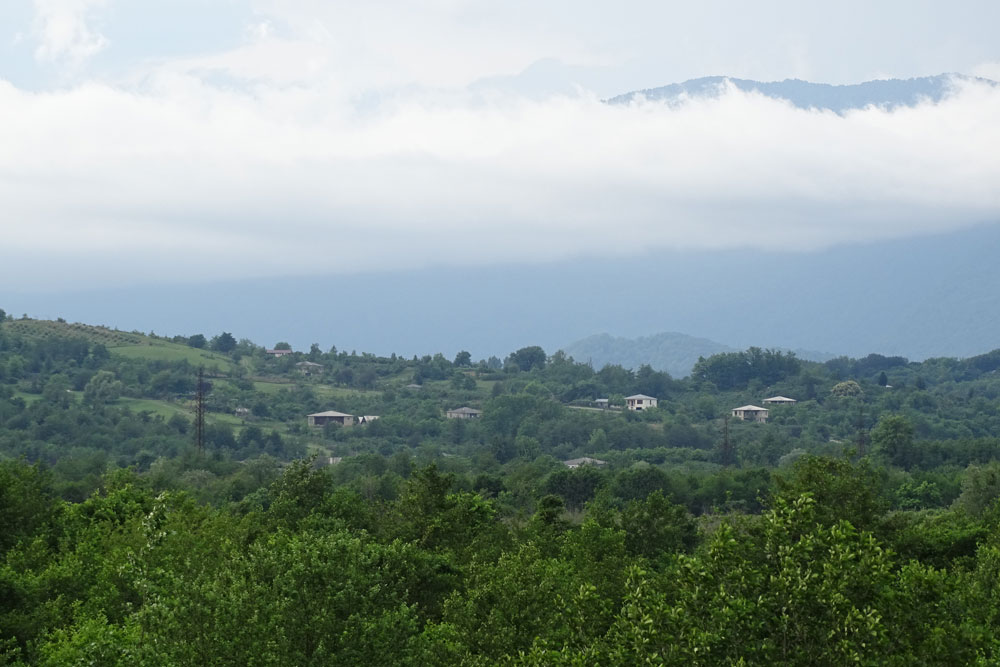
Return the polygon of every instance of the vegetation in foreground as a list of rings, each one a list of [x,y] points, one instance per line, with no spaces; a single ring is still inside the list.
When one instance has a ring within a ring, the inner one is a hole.
[[[226,334],[168,339],[75,325],[17,320],[0,323],[0,660],[10,664],[692,664],[996,664],[1000,659],[998,402],[1000,353],[916,363],[877,355],[812,364],[778,352],[755,349],[705,358],[683,381],[649,369],[593,368],[529,346],[502,360],[385,357],[314,349],[278,358]],[[193,445],[193,400],[198,378],[191,354],[208,361],[207,423],[202,451]],[[800,399],[795,406],[774,408],[766,425],[726,420],[729,409],[779,394]],[[362,427],[307,427],[304,416],[325,409],[381,418]],[[641,413],[588,409],[599,396],[617,403],[633,392],[656,396],[660,407]],[[483,409],[479,420],[448,420],[443,411],[464,405]],[[607,462],[570,469],[561,461],[586,456]],[[136,354],[135,346],[160,347],[156,354]]]

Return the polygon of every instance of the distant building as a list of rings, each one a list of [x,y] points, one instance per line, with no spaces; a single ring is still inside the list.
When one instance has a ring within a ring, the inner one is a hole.
[[[311,414],[307,416],[309,425],[312,426],[320,427],[330,423],[336,423],[345,426],[352,426],[355,421],[355,416],[331,410],[323,412]]]
[[[446,417],[450,419],[474,419],[478,418],[482,415],[482,411],[466,407],[462,407],[457,409],[446,411]]]
[[[235,416],[246,419],[250,414],[250,409],[245,407],[237,407],[234,411]]]
[[[588,465],[601,466],[606,465],[606,461],[601,460],[589,457],[583,457],[581,458],[567,460],[562,462],[565,466],[571,469],[577,468],[583,465]]]
[[[379,416],[371,415],[367,415],[358,417],[358,425],[366,424],[370,423],[380,418]]]
[[[403,388],[413,390],[418,390],[422,389],[422,385],[414,383],[412,383],[407,385]]]
[[[769,412],[768,409],[752,405],[746,405],[732,410],[732,416],[742,420],[763,423],[767,421]]]
[[[640,411],[647,409],[657,407],[657,399],[653,397],[641,394],[630,396],[625,398],[627,410]]]
[[[308,361],[303,361],[295,364],[299,371],[306,375],[311,375],[322,372],[323,366],[320,364]]]
[[[605,398],[599,398],[594,401],[596,407],[603,409],[608,409],[610,404],[609,403],[609,399]]]
[[[789,398],[782,396],[777,396],[769,398],[763,400],[763,404],[792,405],[798,402],[796,399]]]
[[[265,354],[275,357],[282,357],[288,355],[293,354],[293,351],[289,349],[265,349]]]

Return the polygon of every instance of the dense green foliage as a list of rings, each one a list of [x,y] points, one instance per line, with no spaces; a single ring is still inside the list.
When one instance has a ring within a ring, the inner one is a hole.
[[[159,337],[10,320],[0,325],[0,664],[245,665],[286,664],[693,664],[697,665],[996,664],[1000,659],[1000,416],[1000,353],[917,363],[874,355],[819,364],[756,348],[703,359],[683,381],[649,369],[593,368],[533,346],[477,363],[468,353],[408,359],[318,349],[277,357],[230,334]],[[800,399],[795,406],[774,406],[766,425],[726,418],[732,408],[779,394]],[[190,354],[205,355],[207,422],[202,450],[195,446],[192,420],[198,369]],[[304,416],[327,409],[381,417],[364,425],[309,427]],[[599,396],[615,405],[634,392],[656,396],[660,407],[639,413],[592,407]],[[447,419],[444,411],[465,405],[483,410],[480,419]],[[571,468],[561,462],[582,456],[606,463]]]

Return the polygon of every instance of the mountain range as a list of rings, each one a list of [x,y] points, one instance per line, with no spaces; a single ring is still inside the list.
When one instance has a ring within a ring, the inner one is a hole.
[[[626,104],[640,98],[668,103],[677,103],[686,98],[709,97],[719,96],[730,86],[745,92],[755,92],[771,98],[786,100],[798,108],[823,109],[843,113],[849,110],[875,106],[892,109],[902,106],[913,106],[924,100],[938,102],[952,94],[960,84],[974,81],[995,86],[1000,84],[987,79],[956,74],[942,74],[933,76],[904,79],[875,80],[856,84],[836,85],[789,79],[778,82],[764,82],[721,76],[703,77],[659,87],[630,92],[610,98],[607,102],[611,104]]]

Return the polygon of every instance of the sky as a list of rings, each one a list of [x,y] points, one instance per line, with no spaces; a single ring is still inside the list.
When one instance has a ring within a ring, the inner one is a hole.
[[[1000,90],[976,83],[956,83],[956,93],[940,102],[893,110],[870,108],[837,115],[738,91],[670,106],[647,102],[611,107],[600,100],[616,94],[714,74],[768,81],[795,78],[838,84],[952,72],[1000,80],[1000,4],[993,0],[808,3],[782,0],[755,2],[478,2],[462,0],[343,2],[316,0],[2,0],[0,14],[0,283],[9,289],[63,291],[105,286],[374,272],[435,266],[547,262],[579,257],[627,257],[661,249],[767,248],[799,253],[850,243],[941,233],[1000,220]]]

